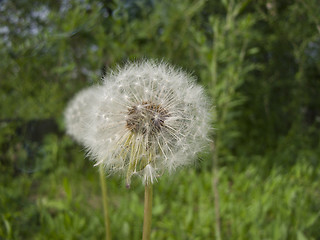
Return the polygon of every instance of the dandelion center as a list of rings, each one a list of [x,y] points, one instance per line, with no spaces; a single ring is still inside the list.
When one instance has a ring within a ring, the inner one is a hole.
[[[155,104],[149,101],[145,101],[140,104],[132,106],[128,108],[128,118],[126,122],[126,127],[134,133],[138,133],[146,135],[156,135],[165,125],[165,121],[169,116],[169,112],[159,104]]]

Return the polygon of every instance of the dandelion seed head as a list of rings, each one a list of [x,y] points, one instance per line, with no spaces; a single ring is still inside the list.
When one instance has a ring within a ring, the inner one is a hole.
[[[148,61],[135,63],[130,63],[105,77],[103,83],[95,93],[87,93],[86,97],[79,97],[73,102],[89,102],[85,104],[76,103],[81,110],[78,118],[82,122],[89,121],[85,124],[80,124],[78,128],[87,128],[80,130],[84,133],[79,137],[88,150],[90,156],[96,161],[96,165],[103,164],[108,171],[126,174],[127,184],[130,185],[130,180],[133,175],[141,176],[144,182],[153,183],[164,171],[173,172],[180,167],[192,163],[195,159],[195,154],[202,150],[208,143],[208,132],[210,125],[209,104],[202,88],[196,84],[195,79],[181,70],[173,68],[167,64]],[[93,97],[94,105],[90,102]]]
[[[99,95],[103,93],[98,86],[94,86],[85,89],[76,94],[73,98],[69,103],[64,113],[66,127],[67,133],[72,137],[78,142],[85,145],[89,141],[93,139],[91,138],[93,129],[92,122],[95,118],[99,117],[98,113],[92,110],[91,105],[97,105],[99,100]],[[105,115],[102,116],[105,117]]]

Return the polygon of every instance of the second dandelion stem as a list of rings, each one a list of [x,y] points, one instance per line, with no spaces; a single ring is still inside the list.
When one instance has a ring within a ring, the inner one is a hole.
[[[151,230],[151,226],[152,208],[152,190],[153,192],[152,184],[150,183],[146,183],[145,186],[145,200],[144,211],[144,215],[143,234],[143,240],[150,240]]]
[[[106,240],[111,240],[111,236],[110,225],[108,214],[107,194],[107,190],[106,181],[104,173],[103,165],[100,165],[99,167],[100,181],[102,193],[103,201],[104,216],[105,224],[106,236]]]

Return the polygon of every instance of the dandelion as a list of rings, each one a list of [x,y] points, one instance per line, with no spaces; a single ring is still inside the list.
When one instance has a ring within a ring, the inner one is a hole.
[[[91,156],[96,160],[96,166],[101,164],[110,172],[121,172],[125,174],[127,183],[129,186],[131,177],[135,175],[141,176],[145,183],[152,183],[166,171],[171,172],[180,167],[192,163],[197,152],[201,151],[208,141],[207,135],[209,127],[209,117],[208,102],[201,87],[195,84],[195,79],[180,70],[175,69],[164,63],[146,62],[129,64],[104,78],[99,94],[99,99],[95,105],[90,107],[93,118],[90,123],[90,132],[87,137],[87,147]]]
[[[64,114],[67,134],[74,138],[78,143],[85,145],[91,140],[89,137],[93,135],[89,132],[93,131],[92,127],[93,117],[94,112],[91,111],[93,106],[97,105],[99,98],[99,94],[102,94],[101,90],[98,86],[94,86],[85,89],[79,92],[69,103]]]
[[[94,112],[92,112],[92,107],[98,104],[99,97],[98,96],[102,94],[101,90],[98,86],[94,86],[83,90],[76,95],[69,103],[64,114],[67,133],[71,136],[78,142],[86,146],[90,141],[95,141],[89,137],[92,136],[91,132],[93,131],[92,124],[94,120]],[[104,180],[104,175],[103,166],[100,166],[99,170],[101,190],[102,191],[103,205],[105,223],[106,235],[106,240],[111,240],[111,235],[109,219],[108,215],[107,194],[107,188],[106,184]]]
[[[149,61],[144,61],[137,63],[130,63],[105,77],[101,86],[88,89],[78,95],[70,104],[66,112],[66,118],[68,133],[87,148],[89,154],[95,161],[95,165],[103,166],[109,173],[121,173],[125,175],[127,186],[130,186],[131,178],[135,175],[140,176],[145,184],[145,215],[143,239],[149,239],[150,233],[151,215],[152,183],[166,171],[172,173],[178,168],[192,163],[196,158],[196,154],[204,148],[209,141],[207,135],[210,128],[210,121],[209,104],[202,87],[198,86],[194,78],[181,70],[172,67],[165,63],[160,63]]]

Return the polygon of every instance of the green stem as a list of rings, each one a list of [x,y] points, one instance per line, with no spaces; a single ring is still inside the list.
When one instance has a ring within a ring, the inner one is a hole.
[[[101,164],[99,167],[100,181],[102,194],[103,202],[104,215],[106,234],[106,240],[111,240],[111,236],[110,225],[108,214],[107,194],[107,187],[104,172],[103,166]]]
[[[221,240],[221,230],[220,213],[219,192],[218,188],[219,182],[219,177],[218,158],[218,154],[217,143],[216,145],[212,144],[213,154],[213,185],[214,199],[215,219],[215,232],[216,238],[217,240]]]
[[[145,186],[145,200],[144,211],[144,215],[143,234],[143,240],[150,240],[151,228],[152,207],[152,184],[150,183],[146,183]]]

